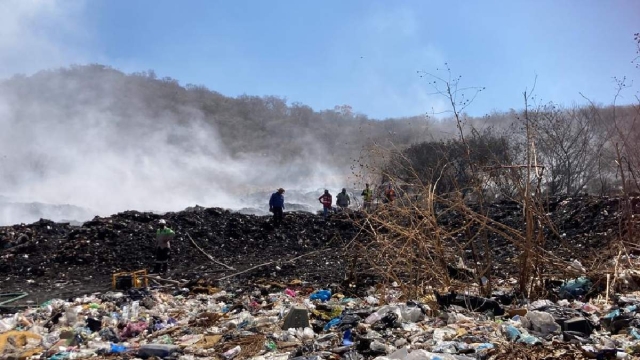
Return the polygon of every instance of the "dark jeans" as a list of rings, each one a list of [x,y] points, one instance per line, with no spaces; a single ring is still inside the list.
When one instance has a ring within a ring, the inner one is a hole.
[[[273,220],[274,226],[280,226],[281,222],[282,224],[283,216],[283,208],[279,207],[273,207]]]
[[[170,257],[170,249],[168,248],[163,248],[157,247],[156,250],[156,258],[154,270],[153,272],[156,273],[166,273],[168,268],[168,261]]]

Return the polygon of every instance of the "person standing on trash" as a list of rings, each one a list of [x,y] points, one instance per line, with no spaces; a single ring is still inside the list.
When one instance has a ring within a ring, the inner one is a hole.
[[[272,194],[269,203],[269,211],[273,213],[273,222],[274,226],[278,226],[282,223],[283,217],[283,210],[285,209],[284,200],[284,195],[285,190],[283,188],[279,188],[277,191]]]
[[[327,219],[329,211],[332,207],[332,195],[328,192],[330,191],[325,189],[323,195],[318,198],[318,199],[323,206],[323,215],[325,220]]]
[[[156,232],[156,255],[155,266],[153,272],[157,274],[161,273],[166,273],[168,269],[168,262],[170,255],[170,241],[175,237],[175,232],[167,226],[165,219],[161,219],[157,222],[159,227]]]
[[[347,193],[345,188],[343,188],[341,192],[337,195],[336,204],[343,210],[347,208],[350,204],[350,198],[348,194]]]
[[[396,197],[396,195],[395,191],[392,187],[391,183],[389,183],[387,188],[386,188],[384,193],[385,197],[385,203],[389,204],[393,204]]]
[[[361,195],[363,198],[363,209],[367,210],[371,208],[373,197],[373,193],[371,189],[369,184],[366,184],[366,188],[362,191]]]

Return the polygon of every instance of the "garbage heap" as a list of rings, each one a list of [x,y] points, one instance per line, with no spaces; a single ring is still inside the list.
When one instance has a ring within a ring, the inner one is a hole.
[[[195,293],[187,287],[168,292],[157,289],[131,289],[125,292],[110,292],[77,298],[72,301],[50,300],[36,307],[0,318],[0,359],[76,359],[100,356],[105,358],[218,359],[290,359],[309,360],[332,359],[464,360],[471,359],[617,359],[632,358],[640,354],[640,292],[619,297],[610,304],[572,300],[500,303],[499,298],[491,299],[452,293],[407,301],[399,288],[380,289],[370,288],[366,297],[350,298],[327,289],[315,289],[300,281],[291,281],[285,288],[262,284],[241,284],[223,289],[209,287],[208,293]]]
[[[42,220],[32,224],[0,227],[0,252],[0,287],[9,291],[26,291],[31,294],[57,291],[61,282],[77,281],[87,285],[88,293],[104,289],[91,288],[91,283],[109,284],[111,273],[149,269],[153,266],[157,220],[166,219],[169,226],[177,233],[172,245],[170,272],[174,278],[194,279],[204,272],[220,277],[267,262],[281,259],[285,260],[320,249],[336,249],[302,259],[293,265],[275,263],[269,267],[262,267],[245,275],[262,277],[274,273],[279,277],[303,277],[309,281],[324,283],[338,281],[343,277],[345,265],[342,256],[342,247],[358,233],[358,227],[347,216],[334,216],[328,224],[322,218],[309,213],[287,213],[283,225],[277,229],[273,228],[270,217],[238,214],[224,209],[195,207],[183,211],[161,215],[148,212],[127,211],[107,217],[97,217],[79,226]],[[219,263],[212,262],[205,253],[216,259]],[[218,264],[228,264],[234,271]]]
[[[161,215],[149,212],[127,211],[107,217],[96,217],[80,226],[43,220],[27,225],[23,224],[0,227],[0,273],[18,281],[32,280],[41,283],[59,279],[59,274],[65,274],[65,281],[79,273],[84,278],[106,276],[118,271],[133,271],[149,267],[153,262],[155,243],[155,221],[165,218],[177,235],[172,245],[172,273],[177,277],[190,277],[200,272],[214,270],[224,272],[225,268],[213,263],[193,245],[191,238],[203,250],[221,262],[242,270],[269,260],[291,257],[329,246],[336,249],[331,258],[319,258],[303,267],[284,267],[279,276],[305,277],[305,280],[327,283],[339,280],[344,274],[343,252],[338,249],[362,232],[358,221],[363,215],[356,212],[349,216],[333,215],[328,223],[314,214],[299,212],[287,212],[282,228],[274,229],[268,216],[245,215],[218,208],[205,208],[198,206]],[[550,199],[547,205],[548,213],[561,237],[551,234],[544,245],[559,255],[573,259],[581,259],[592,255],[595,249],[610,249],[610,241],[617,237],[620,219],[620,198],[582,196],[578,197]],[[490,204],[487,215],[492,219],[515,229],[521,229],[523,224],[521,203],[503,200]],[[499,237],[490,239],[495,258],[502,262],[518,255],[511,243]],[[454,212],[447,212],[438,218],[446,229],[464,228],[464,217]],[[467,242],[468,237],[455,235],[446,241]],[[640,199],[632,198],[634,212],[640,213]],[[318,267],[314,265],[326,263],[332,261],[331,266]],[[5,277],[4,287],[10,287]],[[560,246],[567,243],[572,246]]]

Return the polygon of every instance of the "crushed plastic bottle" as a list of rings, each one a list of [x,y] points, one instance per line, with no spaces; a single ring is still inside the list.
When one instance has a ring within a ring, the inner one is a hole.
[[[521,335],[521,333],[515,326],[506,324],[502,326],[502,331],[505,335],[510,341],[515,342]]]
[[[139,317],[139,301],[134,301],[132,304],[131,308],[131,312],[130,315],[131,321],[137,321]]]
[[[128,305],[126,305],[122,307],[122,309],[120,317],[120,321],[126,323],[129,321],[130,313],[130,309]]]
[[[67,321],[67,325],[72,326],[74,326],[78,319],[77,316],[77,311],[75,308],[71,307],[65,312],[65,316]]]
[[[365,300],[366,302],[371,305],[378,305],[380,303],[379,299],[371,295],[370,295],[365,298]]]
[[[241,347],[239,346],[237,346],[223,353],[222,355],[226,360],[230,360],[236,357],[241,351]]]
[[[370,345],[370,349],[375,352],[379,352],[388,353],[388,347],[383,343],[379,341],[375,340],[373,341],[372,341]]]
[[[542,341],[538,338],[532,335],[527,334],[523,334],[518,340],[519,343],[524,343],[529,345],[533,345],[542,344]]]
[[[619,309],[614,309],[616,310],[611,311],[606,315],[602,318],[608,319],[612,319],[620,315],[621,313]]]
[[[363,321],[367,324],[373,324],[381,320],[383,316],[383,315],[377,312],[375,312],[371,314]]]
[[[387,356],[390,359],[402,360],[408,357],[408,350],[405,346],[404,348],[396,350],[396,351]]]

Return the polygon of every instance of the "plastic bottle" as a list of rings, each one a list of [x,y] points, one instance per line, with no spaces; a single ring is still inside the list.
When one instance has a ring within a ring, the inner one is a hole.
[[[521,336],[521,332],[518,329],[511,325],[504,325],[502,328],[503,332],[510,341],[515,341]]]
[[[620,315],[620,311],[621,310],[617,309],[610,312],[606,315],[603,317],[606,319],[612,319]]]
[[[226,360],[230,360],[234,358],[241,352],[241,347],[239,346],[237,346],[223,353],[222,355]]]
[[[475,346],[476,353],[477,352],[479,352],[483,350],[487,350],[495,348],[494,344],[490,343],[482,343]]]
[[[67,320],[67,324],[70,326],[74,326],[77,321],[77,313],[75,308],[70,308],[65,312],[65,316]]]
[[[137,321],[139,317],[139,301],[135,301],[132,303],[131,310],[131,314],[130,314],[132,322],[133,321]]]
[[[383,316],[379,313],[378,312],[374,312],[365,319],[365,323],[369,324],[373,324],[381,320]]]
[[[523,334],[518,341],[518,342],[527,344],[532,345],[541,344],[542,342],[540,339],[534,336],[527,334]]]
[[[126,305],[122,307],[121,320],[125,323],[129,322],[130,310],[129,306]]]
[[[374,305],[378,305],[380,301],[375,297],[371,295],[370,295],[366,297],[365,300],[368,304]]]
[[[276,343],[270,340],[269,340],[265,342],[265,348],[269,351],[275,351],[277,350],[277,346]]]
[[[274,324],[278,322],[278,316],[270,316],[268,317],[261,317],[255,321],[255,325],[257,326],[264,325]]]

